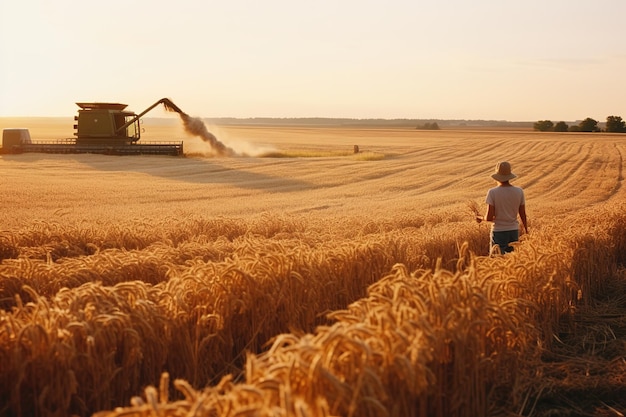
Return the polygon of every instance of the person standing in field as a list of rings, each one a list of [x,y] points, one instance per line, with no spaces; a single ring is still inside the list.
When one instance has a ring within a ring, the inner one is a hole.
[[[498,185],[488,190],[485,202],[488,206],[486,216],[476,216],[477,223],[484,221],[492,222],[490,238],[490,252],[492,255],[496,245],[501,254],[512,252],[514,248],[509,243],[519,241],[519,234],[520,226],[518,220],[518,214],[526,234],[528,231],[525,204],[525,197],[523,189],[519,187],[511,185],[509,181],[517,177],[511,170],[510,162],[504,161],[496,164],[495,173],[490,176],[497,181]]]

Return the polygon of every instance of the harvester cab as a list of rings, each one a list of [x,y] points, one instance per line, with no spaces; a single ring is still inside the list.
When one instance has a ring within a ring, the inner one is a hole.
[[[124,111],[127,105],[118,103],[76,103],[80,108],[78,115],[74,117],[77,124],[74,125],[76,140],[77,145],[99,144],[122,145],[129,145],[139,140],[140,136],[139,120],[134,112]]]

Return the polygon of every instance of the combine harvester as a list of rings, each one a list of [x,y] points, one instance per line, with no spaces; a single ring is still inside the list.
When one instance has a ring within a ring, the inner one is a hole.
[[[127,105],[116,103],[76,103],[80,108],[74,127],[75,131],[73,138],[50,141],[32,141],[28,129],[3,129],[2,153],[23,153],[27,152],[50,153],[86,153],[120,155],[160,155],[183,156],[183,142],[139,142],[141,130],[139,124],[140,118],[159,104],[163,104],[166,110],[179,113],[184,120],[189,117],[169,99],[163,98],[155,103],[139,114],[126,110]]]

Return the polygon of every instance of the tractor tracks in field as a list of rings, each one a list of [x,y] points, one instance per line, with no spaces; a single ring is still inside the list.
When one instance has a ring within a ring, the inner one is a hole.
[[[604,142],[577,141],[579,142],[561,142],[550,148],[532,155],[523,163],[530,174],[523,187],[528,191],[552,199],[561,206],[587,206],[599,202],[606,202],[619,192],[623,178],[623,155],[618,143]]]

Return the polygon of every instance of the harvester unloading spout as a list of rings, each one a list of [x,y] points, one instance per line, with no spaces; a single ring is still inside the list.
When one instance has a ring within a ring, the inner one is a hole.
[[[167,98],[162,98],[146,109],[142,112],[136,115],[123,125],[116,129],[116,133],[122,132],[131,125],[136,122],[147,113],[160,104],[163,104],[167,111],[173,111],[178,113],[182,115],[185,114],[182,110],[169,99]]]

